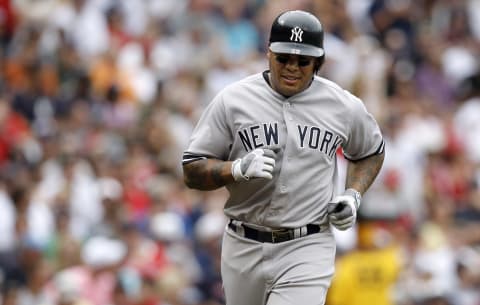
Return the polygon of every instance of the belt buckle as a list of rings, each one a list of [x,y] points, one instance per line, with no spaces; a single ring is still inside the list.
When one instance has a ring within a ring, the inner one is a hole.
[[[272,243],[287,241],[291,239],[292,235],[289,229],[279,229],[277,230],[273,230],[271,231]]]

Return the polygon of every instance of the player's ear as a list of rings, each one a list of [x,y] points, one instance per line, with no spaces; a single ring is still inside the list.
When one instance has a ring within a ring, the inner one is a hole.
[[[318,57],[316,60],[314,68],[314,74],[317,74],[319,70],[323,64],[324,60],[324,56],[320,56],[322,57]]]
[[[270,59],[272,55],[272,53],[270,49],[268,49],[267,52],[267,58]]]

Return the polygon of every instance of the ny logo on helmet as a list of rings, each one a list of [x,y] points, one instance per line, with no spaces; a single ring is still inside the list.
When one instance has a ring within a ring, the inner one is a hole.
[[[301,42],[302,42],[302,39],[303,31],[300,27],[296,26],[291,30],[291,34],[290,41]]]

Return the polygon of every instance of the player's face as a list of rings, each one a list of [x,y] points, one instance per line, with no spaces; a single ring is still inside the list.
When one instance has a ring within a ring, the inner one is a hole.
[[[288,97],[296,94],[302,91],[308,87],[314,73],[315,61],[315,57],[299,55],[276,53],[269,51],[268,53],[270,72],[271,73],[270,78],[272,88],[281,94]]]

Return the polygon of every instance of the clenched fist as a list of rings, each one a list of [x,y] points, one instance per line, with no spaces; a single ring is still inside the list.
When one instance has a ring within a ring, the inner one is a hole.
[[[328,205],[328,216],[331,224],[336,228],[342,231],[351,228],[355,224],[357,215],[357,211],[360,206],[361,196],[359,192],[353,189],[347,189],[343,194],[335,197],[332,200]]]
[[[271,179],[273,178],[272,173],[275,166],[275,154],[272,150],[268,149],[261,149],[259,148],[252,151],[246,155],[242,158],[235,160],[232,165],[232,175],[235,181],[247,181],[253,178],[262,178]]]

